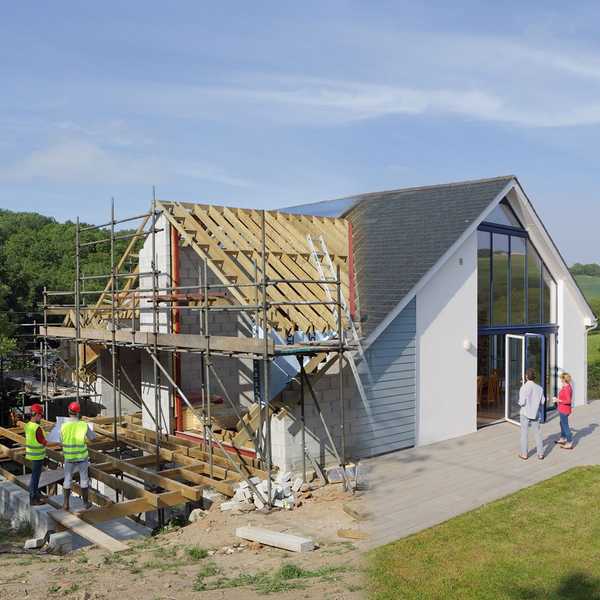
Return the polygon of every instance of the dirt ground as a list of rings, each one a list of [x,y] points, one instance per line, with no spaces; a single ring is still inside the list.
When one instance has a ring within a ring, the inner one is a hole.
[[[302,505],[292,511],[276,511],[266,514],[255,512],[233,514],[214,507],[199,521],[181,528],[163,532],[155,536],[132,542],[130,550],[114,555],[97,548],[86,548],[61,557],[44,554],[0,554],[0,598],[30,597],[43,598],[70,598],[82,600],[137,599],[153,600],[192,599],[255,599],[270,594],[274,597],[289,599],[311,598],[352,600],[364,597],[361,553],[364,542],[337,537],[338,529],[364,530],[364,523],[355,521],[343,509],[344,503],[360,507],[362,499],[347,494],[336,484],[312,492]],[[235,528],[245,524],[309,537],[319,545],[315,551],[301,554],[258,545],[235,537]]]

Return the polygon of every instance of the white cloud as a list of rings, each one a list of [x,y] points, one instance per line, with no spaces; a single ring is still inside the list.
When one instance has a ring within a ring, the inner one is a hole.
[[[20,183],[40,180],[64,184],[73,183],[100,184],[145,184],[166,182],[184,177],[238,187],[251,187],[250,182],[228,174],[220,167],[200,161],[188,162],[157,156],[136,156],[104,148],[97,144],[81,139],[71,139],[52,144],[41,149],[36,149],[23,158],[9,165],[0,168],[0,181],[8,183]]]
[[[577,48],[528,44],[517,38],[506,37],[408,33],[404,34],[353,30],[346,35],[353,43],[340,46],[338,54],[348,51],[343,69],[335,69],[326,56],[318,67],[319,75],[300,75],[246,74],[218,84],[181,85],[176,82],[160,86],[147,82],[138,87],[125,86],[118,94],[143,113],[188,119],[242,120],[252,118],[279,124],[298,124],[333,125],[394,115],[438,115],[512,124],[521,127],[558,127],[600,124],[600,56]]]

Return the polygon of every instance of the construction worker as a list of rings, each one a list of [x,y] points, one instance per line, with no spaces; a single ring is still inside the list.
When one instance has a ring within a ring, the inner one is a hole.
[[[33,404],[31,407],[31,417],[29,421],[24,424],[24,429],[26,441],[26,449],[25,458],[29,462],[31,470],[31,477],[29,487],[30,504],[33,506],[44,504],[44,501],[39,490],[39,482],[46,455],[46,447],[48,443],[45,437],[44,432],[40,425],[43,414],[43,407],[39,404]]]
[[[75,472],[79,472],[81,493],[85,508],[89,509],[92,505],[89,501],[89,478],[88,474],[89,464],[89,455],[87,445],[87,440],[93,440],[96,436],[87,422],[80,420],[81,407],[77,402],[71,402],[68,407],[69,419],[62,424],[60,435],[64,457],[64,478],[63,487],[64,491],[63,510],[69,510],[69,504],[72,480]]]

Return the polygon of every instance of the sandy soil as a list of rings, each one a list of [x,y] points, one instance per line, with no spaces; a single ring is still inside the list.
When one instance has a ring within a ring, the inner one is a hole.
[[[273,597],[289,599],[311,598],[352,600],[364,597],[361,558],[362,542],[339,538],[337,533],[340,528],[364,529],[364,525],[355,521],[343,511],[344,502],[361,503],[359,498],[352,499],[337,486],[330,486],[312,492],[312,497],[304,500],[302,506],[292,511],[278,511],[267,514],[257,512],[234,514],[213,508],[202,520],[182,528],[132,543],[129,551],[113,555],[96,548],[79,550],[64,557],[26,554],[0,554],[0,598],[32,597],[41,598],[70,598],[82,600],[135,599],[157,600],[186,599],[250,599],[261,598],[269,594]],[[299,554],[262,546],[236,538],[235,528],[247,524],[300,535],[313,539],[319,546],[314,552]],[[311,572],[313,576],[287,579],[274,576],[283,565],[292,565]],[[240,575],[254,576],[260,573],[264,574],[263,578],[242,581],[240,587],[230,587]],[[195,557],[190,556],[188,548],[197,548]],[[200,548],[208,551],[208,556],[201,558]]]

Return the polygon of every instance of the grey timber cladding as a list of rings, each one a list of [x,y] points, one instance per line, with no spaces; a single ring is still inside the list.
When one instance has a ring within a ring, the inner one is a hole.
[[[367,338],[383,320],[483,212],[514,177],[507,176],[498,178],[366,194],[353,197],[352,207],[343,215],[352,223],[356,286],[362,324],[362,334]]]
[[[363,372],[361,379],[367,393],[369,411],[365,408],[357,392],[353,399],[350,427],[351,452],[354,458],[363,458],[397,450],[415,445],[416,426],[416,301],[414,298],[392,322],[366,352],[367,360],[370,370],[370,378]]]

